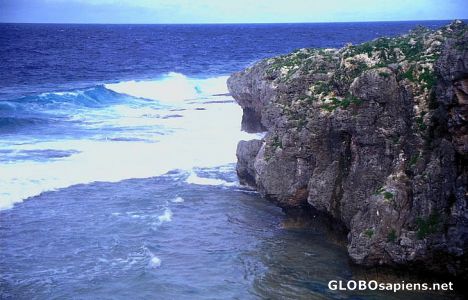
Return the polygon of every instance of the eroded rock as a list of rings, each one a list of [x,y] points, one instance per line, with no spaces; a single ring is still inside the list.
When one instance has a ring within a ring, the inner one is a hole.
[[[341,49],[302,49],[288,55],[264,60],[241,72],[233,74],[228,81],[229,91],[244,110],[247,126],[253,131],[268,131],[263,141],[241,142],[238,148],[238,172],[241,182],[256,186],[260,193],[285,208],[309,206],[331,216],[345,225],[349,231],[348,251],[352,260],[361,265],[416,265],[439,272],[466,276],[468,243],[467,176],[468,134],[467,128],[468,70],[468,29],[464,22],[457,21],[436,31],[418,28],[405,35],[394,38],[382,38],[356,46],[349,45]]]

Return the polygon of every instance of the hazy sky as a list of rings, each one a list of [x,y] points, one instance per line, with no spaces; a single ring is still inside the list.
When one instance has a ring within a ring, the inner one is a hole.
[[[179,0],[0,0],[0,22],[37,22],[60,23],[265,23],[288,22],[333,22],[348,21],[405,20],[468,19],[468,0],[319,0]]]

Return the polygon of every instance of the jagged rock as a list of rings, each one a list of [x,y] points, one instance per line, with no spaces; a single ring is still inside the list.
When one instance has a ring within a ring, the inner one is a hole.
[[[239,179],[241,184],[245,185],[256,186],[255,176],[255,172],[253,164],[262,144],[262,140],[251,140],[249,141],[240,141],[237,146],[236,156],[238,160],[236,168]]]
[[[256,68],[254,69],[249,69],[232,75],[228,80],[228,84],[231,88],[233,94],[231,94],[242,107],[244,113],[242,121],[242,130],[252,133],[266,131],[264,126],[261,121],[262,107],[268,103],[264,102],[275,96],[268,93],[272,90],[262,85],[269,83],[265,79],[264,81],[261,73],[256,73],[257,71],[261,72],[261,68]],[[257,95],[259,98],[252,98],[251,95]]]
[[[356,46],[348,45],[341,49],[302,49],[287,55],[264,60],[241,72],[233,74],[228,81],[228,89],[245,112],[244,127],[252,131],[268,131],[263,141],[241,142],[238,148],[238,173],[241,181],[257,187],[260,193],[284,208],[310,206],[339,220],[349,231],[348,253],[354,262],[365,265],[416,265],[439,272],[466,276],[468,244],[467,176],[468,140],[467,118],[468,88],[468,26],[459,20],[436,31],[418,28],[405,35],[394,38],[382,38]]]

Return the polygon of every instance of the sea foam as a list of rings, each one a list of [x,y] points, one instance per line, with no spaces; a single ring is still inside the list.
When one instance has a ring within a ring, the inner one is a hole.
[[[110,84],[106,84],[105,87],[116,92],[142,98],[174,103],[197,99],[214,95],[227,93],[226,84],[227,76],[223,76],[201,79],[191,78],[179,73],[171,72],[162,76],[158,80],[150,81],[129,81]]]
[[[39,135],[21,136],[23,140],[0,138],[0,148],[10,151],[72,151],[72,155],[58,159],[42,161],[36,160],[33,155],[30,160],[14,161],[0,161],[0,209],[11,208],[13,204],[46,191],[51,191],[77,184],[84,184],[98,181],[115,182],[132,178],[146,178],[161,175],[176,169],[189,171],[196,167],[207,168],[234,163],[237,142],[242,139],[252,139],[251,135],[240,131],[241,108],[234,103],[204,103],[206,99],[233,99],[228,96],[213,96],[211,95],[227,93],[226,77],[217,77],[204,79],[190,78],[174,72],[158,80],[142,82],[125,82],[105,85],[106,89],[113,89],[113,93],[105,92],[108,96],[117,97],[118,101],[111,101],[107,106],[79,109],[72,117],[70,126],[79,124],[79,129],[84,135],[75,136],[73,131],[68,132],[66,127],[58,134],[44,139]],[[227,185],[231,184],[215,179],[200,178],[193,173],[186,181],[190,183],[217,185]],[[170,115],[173,110],[178,110],[179,118],[155,118],[154,115]],[[101,92],[103,88],[94,90],[88,97]],[[143,100],[134,97],[143,97],[154,101]],[[116,92],[126,94],[125,98]],[[140,86],[149,88],[139,90]]]
[[[204,185],[217,186],[235,186],[238,185],[234,182],[228,182],[224,180],[215,178],[199,177],[196,173],[192,171],[188,177],[187,176],[186,182],[190,184]]]
[[[183,203],[184,201],[184,199],[183,198],[178,196],[178,197],[175,198],[171,200],[171,202],[176,203]]]
[[[164,213],[162,215],[158,216],[158,220],[160,224],[165,222],[169,222],[172,221],[173,212],[172,211],[170,208],[166,208],[164,211]]]
[[[150,260],[150,266],[153,268],[157,268],[161,266],[161,259],[155,256],[153,256]]]

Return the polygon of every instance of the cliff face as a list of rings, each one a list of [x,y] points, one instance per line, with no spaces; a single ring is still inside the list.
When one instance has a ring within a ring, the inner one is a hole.
[[[354,262],[365,265],[423,265],[427,268],[456,275],[466,274],[468,244],[467,173],[468,143],[467,119],[468,100],[468,26],[458,20],[436,31],[418,28],[406,35],[394,38],[382,38],[356,46],[349,45],[341,49],[302,49],[287,55],[264,60],[241,72],[233,74],[228,81],[229,91],[244,110],[243,129],[250,131],[268,131],[263,140],[243,141],[238,146],[238,172],[241,182],[255,186],[261,194],[285,208],[310,206],[342,222],[348,228],[348,252]]]

